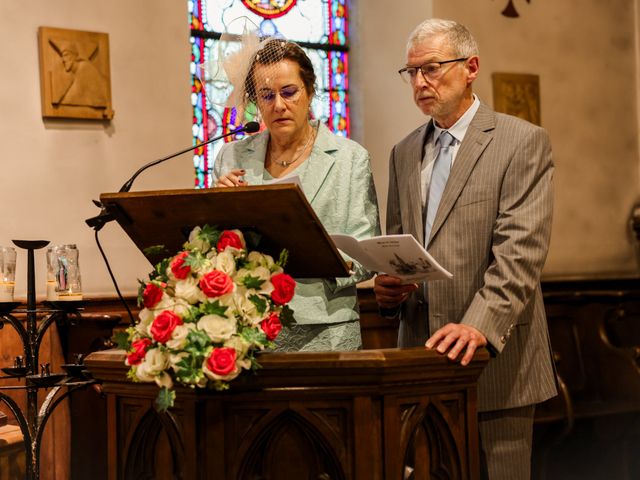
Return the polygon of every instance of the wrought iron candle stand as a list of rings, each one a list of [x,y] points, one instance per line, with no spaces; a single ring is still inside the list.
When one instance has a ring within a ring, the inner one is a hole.
[[[25,379],[25,385],[0,386],[0,404],[6,404],[15,417],[23,434],[26,463],[26,480],[40,480],[40,452],[43,434],[47,421],[54,410],[71,392],[96,382],[84,376],[80,359],[74,364],[63,366],[67,373],[50,373],[48,364],[42,366],[38,374],[39,349],[45,333],[54,321],[62,322],[67,321],[73,322],[80,318],[79,308],[83,302],[74,301],[48,302],[49,309],[36,308],[35,287],[34,251],[49,245],[48,241],[35,241],[13,240],[16,246],[27,250],[27,302],[26,309],[17,308],[20,302],[0,302],[0,329],[7,323],[11,324],[18,334],[24,347],[24,363],[22,357],[16,357],[13,367],[6,367],[1,369],[5,374],[0,379]],[[26,390],[27,409],[26,415],[15,401],[1,390]],[[38,390],[51,389],[38,409]],[[15,317],[13,313],[26,314],[26,329],[21,319]],[[38,314],[47,314],[38,324]]]

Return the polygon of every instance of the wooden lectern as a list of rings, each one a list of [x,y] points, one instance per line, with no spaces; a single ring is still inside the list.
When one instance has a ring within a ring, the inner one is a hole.
[[[476,401],[476,382],[489,357],[486,350],[479,350],[470,365],[463,367],[430,350],[416,348],[316,353],[263,353],[258,359],[262,366],[256,375],[242,375],[224,392],[177,388],[176,406],[168,413],[158,413],[152,406],[158,391],[155,384],[132,383],[126,379],[125,352],[116,350],[94,352],[84,362],[95,378],[101,381],[108,405],[109,480],[170,479],[253,480],[258,479],[411,480],[434,479],[471,480],[479,478],[479,464]]]
[[[207,224],[224,229],[239,229],[256,233],[261,237],[259,251],[270,254],[277,260],[281,250],[285,247],[289,252],[289,260],[286,267],[287,273],[297,278],[343,277],[349,275],[347,266],[301,190],[294,184],[279,184],[274,185],[198,190],[176,190],[117,193],[105,193],[100,196],[100,201],[114,216],[123,229],[153,264],[179,251],[193,227]],[[160,245],[165,246],[165,253],[149,253],[148,248]]]

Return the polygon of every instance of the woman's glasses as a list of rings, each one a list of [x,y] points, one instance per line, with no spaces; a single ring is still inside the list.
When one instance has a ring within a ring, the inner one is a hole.
[[[273,104],[278,94],[284,102],[291,103],[295,102],[299,99],[304,86],[291,85],[283,87],[278,91],[270,89],[264,88],[258,91],[257,97],[260,103],[269,104]]]

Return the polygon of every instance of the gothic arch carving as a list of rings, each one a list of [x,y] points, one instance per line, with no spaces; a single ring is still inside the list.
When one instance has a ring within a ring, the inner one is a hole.
[[[142,416],[135,429],[128,447],[124,453],[125,457],[123,477],[127,480],[152,480],[158,478],[157,468],[160,464],[162,469],[170,462],[172,473],[172,478],[183,479],[184,448],[176,421],[170,413],[160,413],[150,407]],[[169,452],[170,459],[159,462],[158,451]],[[159,449],[160,445],[166,448]]]
[[[463,468],[458,444],[439,407],[433,403],[429,403],[425,408],[417,409],[413,411],[414,417],[418,416],[408,437],[404,455],[403,470],[404,475],[411,474],[410,478],[417,480],[427,479],[442,480],[463,480]],[[415,462],[419,458],[426,458],[427,462]]]
[[[345,475],[341,468],[341,463],[327,440],[314,425],[298,413],[291,410],[286,410],[273,419],[266,428],[261,429],[262,433],[255,438],[240,462],[237,478],[241,480],[274,480],[286,478],[295,478],[301,480],[345,480]]]

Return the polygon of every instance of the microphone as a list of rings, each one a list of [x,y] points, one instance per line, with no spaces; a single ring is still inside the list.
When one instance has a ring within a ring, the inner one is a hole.
[[[247,124],[237,129],[210,139],[203,143],[198,145],[189,147],[180,151],[159,159],[153,161],[143,166],[137,171],[133,175],[119,190],[120,193],[129,192],[134,181],[140,173],[149,168],[163,162],[176,157],[182,154],[190,151],[201,146],[203,146],[231,135],[244,132],[249,133],[253,133],[258,131],[260,127],[259,122],[248,122]]]
[[[240,133],[256,133],[260,128],[260,123],[253,121],[245,123],[245,125],[237,129],[215,137],[195,146],[191,146],[162,158],[155,160],[144,165],[133,174],[122,186],[119,190],[119,193],[129,192],[135,180],[142,172],[151,167],[193,150],[196,148],[212,143],[225,137]],[[102,210],[97,216],[85,220],[86,224],[97,231],[101,229],[106,223],[115,219],[112,213],[103,205],[97,199],[92,202]]]

